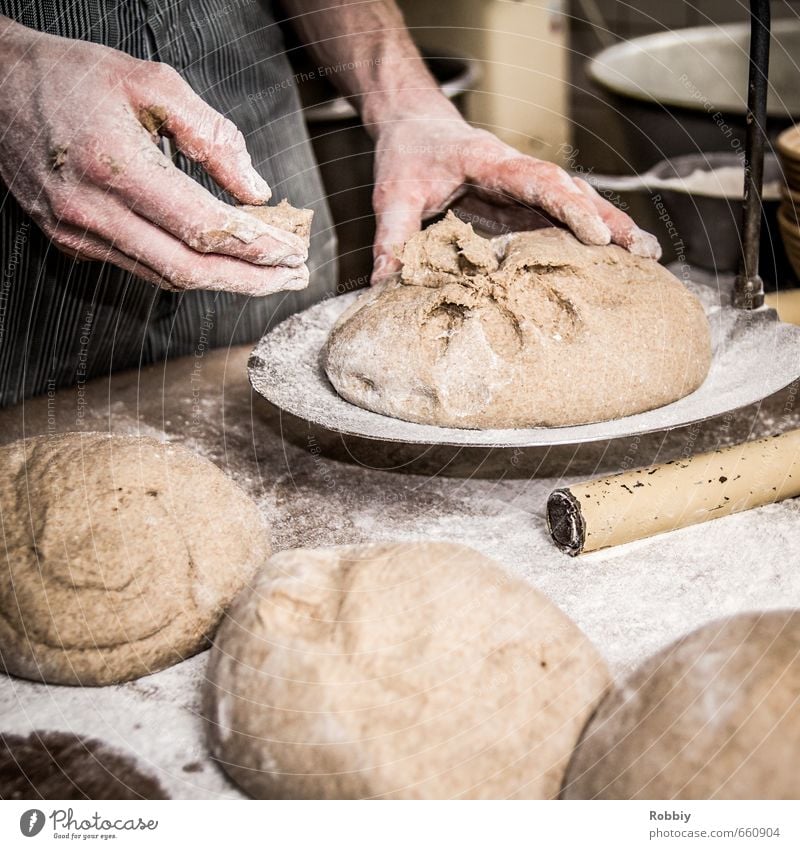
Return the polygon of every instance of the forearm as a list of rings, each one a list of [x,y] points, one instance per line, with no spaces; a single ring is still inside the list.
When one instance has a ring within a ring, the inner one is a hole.
[[[401,12],[393,0],[284,0],[284,6],[292,17],[292,22],[306,45],[321,65],[333,69],[331,79],[356,105],[367,128],[374,136],[382,124],[399,118],[456,115],[457,111],[440,92],[435,80],[427,69],[405,25]]]

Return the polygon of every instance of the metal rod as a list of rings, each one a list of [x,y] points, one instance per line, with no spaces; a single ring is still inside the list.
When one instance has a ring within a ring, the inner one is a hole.
[[[742,255],[739,272],[735,281],[734,304],[737,308],[749,310],[762,306],[764,301],[763,281],[759,275],[759,256],[761,223],[764,149],[766,140],[767,99],[770,39],[770,0],[750,0],[751,26],[746,138],[745,137],[744,199],[741,231],[742,245]]]

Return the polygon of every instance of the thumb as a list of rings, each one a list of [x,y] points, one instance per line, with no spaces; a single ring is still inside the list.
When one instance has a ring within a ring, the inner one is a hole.
[[[400,270],[401,264],[395,255],[395,248],[399,248],[421,228],[423,209],[421,205],[395,202],[382,209],[376,207],[376,231],[373,251],[374,263],[371,281],[373,285],[381,279]]]

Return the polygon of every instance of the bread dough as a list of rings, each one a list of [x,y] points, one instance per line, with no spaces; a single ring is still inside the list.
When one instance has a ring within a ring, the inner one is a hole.
[[[322,363],[332,384],[343,398],[363,408],[416,423],[479,429],[571,425],[618,418],[667,404],[695,390],[707,376],[711,355],[709,326],[701,305],[672,274],[653,260],[640,258],[616,246],[584,246],[565,230],[549,228],[486,240],[450,213],[447,218],[412,238],[402,251],[402,278],[367,291],[337,322],[322,353]]]
[[[583,725],[608,684],[608,669],[581,631],[543,595],[470,548],[448,543],[392,543],[336,549],[288,551],[275,556],[251,589],[243,591],[218,632],[209,665],[206,704],[212,752],[235,781],[253,796],[267,798],[552,798],[558,793],[565,767]]]
[[[0,449],[0,505],[7,562],[0,569],[0,663],[12,674],[53,683],[93,685],[124,681],[167,667],[202,649],[227,605],[270,555],[267,531],[253,502],[213,464],[176,445],[162,444],[152,439],[91,434],[31,438]]]
[[[800,610],[742,614],[705,625],[645,662],[620,689],[616,690],[601,704],[571,762],[564,794],[567,798],[646,799],[800,799],[800,774],[797,768],[797,753],[800,749],[800,726],[797,701],[800,690]]]
[[[313,210],[295,208],[284,199],[274,206],[262,205],[242,205],[241,209],[255,216],[265,223],[293,233],[301,237],[307,242],[310,238]]]

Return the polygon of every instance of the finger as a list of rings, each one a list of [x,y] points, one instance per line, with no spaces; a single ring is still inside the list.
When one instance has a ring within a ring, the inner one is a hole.
[[[656,260],[660,259],[662,251],[657,238],[653,235],[639,228],[627,214],[603,197],[587,182],[576,176],[573,181],[589,200],[593,203],[610,230],[613,242],[627,249],[632,253],[639,256]]]
[[[572,181],[565,171],[556,165],[519,154],[515,151],[499,156],[487,156],[485,151],[478,149],[470,154],[467,161],[468,177],[478,185],[506,195],[531,206],[538,207],[568,227],[585,244],[605,245],[611,241],[611,232],[594,205]]]
[[[384,207],[375,202],[376,230],[373,254],[374,260],[372,279],[373,284],[400,270],[402,265],[396,254],[408,240],[421,229],[424,209],[423,204],[394,202]]]
[[[307,257],[307,244],[301,237],[266,223],[254,216],[216,198],[202,186],[175,166],[151,141],[143,128],[137,125],[132,128],[136,134],[129,156],[88,152],[84,175],[120,198],[132,209],[157,226],[168,231],[197,252],[222,254],[260,265],[302,265]]]
[[[259,204],[267,202],[271,196],[271,189],[254,168],[243,135],[234,124],[211,107],[169,65],[149,62],[144,74],[136,79],[135,91],[140,119],[150,132],[168,133],[173,137],[179,150],[192,160],[202,165],[218,184],[244,203]]]
[[[161,275],[141,262],[131,258],[97,238],[87,233],[69,225],[61,224],[59,228],[59,235],[58,240],[53,240],[53,244],[63,253],[79,261],[87,260],[108,262],[131,273],[140,278],[161,288],[171,288]]]
[[[308,267],[260,266],[225,256],[212,254],[198,254],[180,241],[136,214],[114,198],[100,195],[92,203],[84,204],[81,211],[72,213],[67,222],[73,234],[67,246],[79,253],[86,253],[99,242],[154,271],[161,279],[157,285],[178,290],[191,289],[216,290],[258,296],[289,289],[303,289],[308,283]],[[86,243],[74,240],[75,231],[88,237]]]

